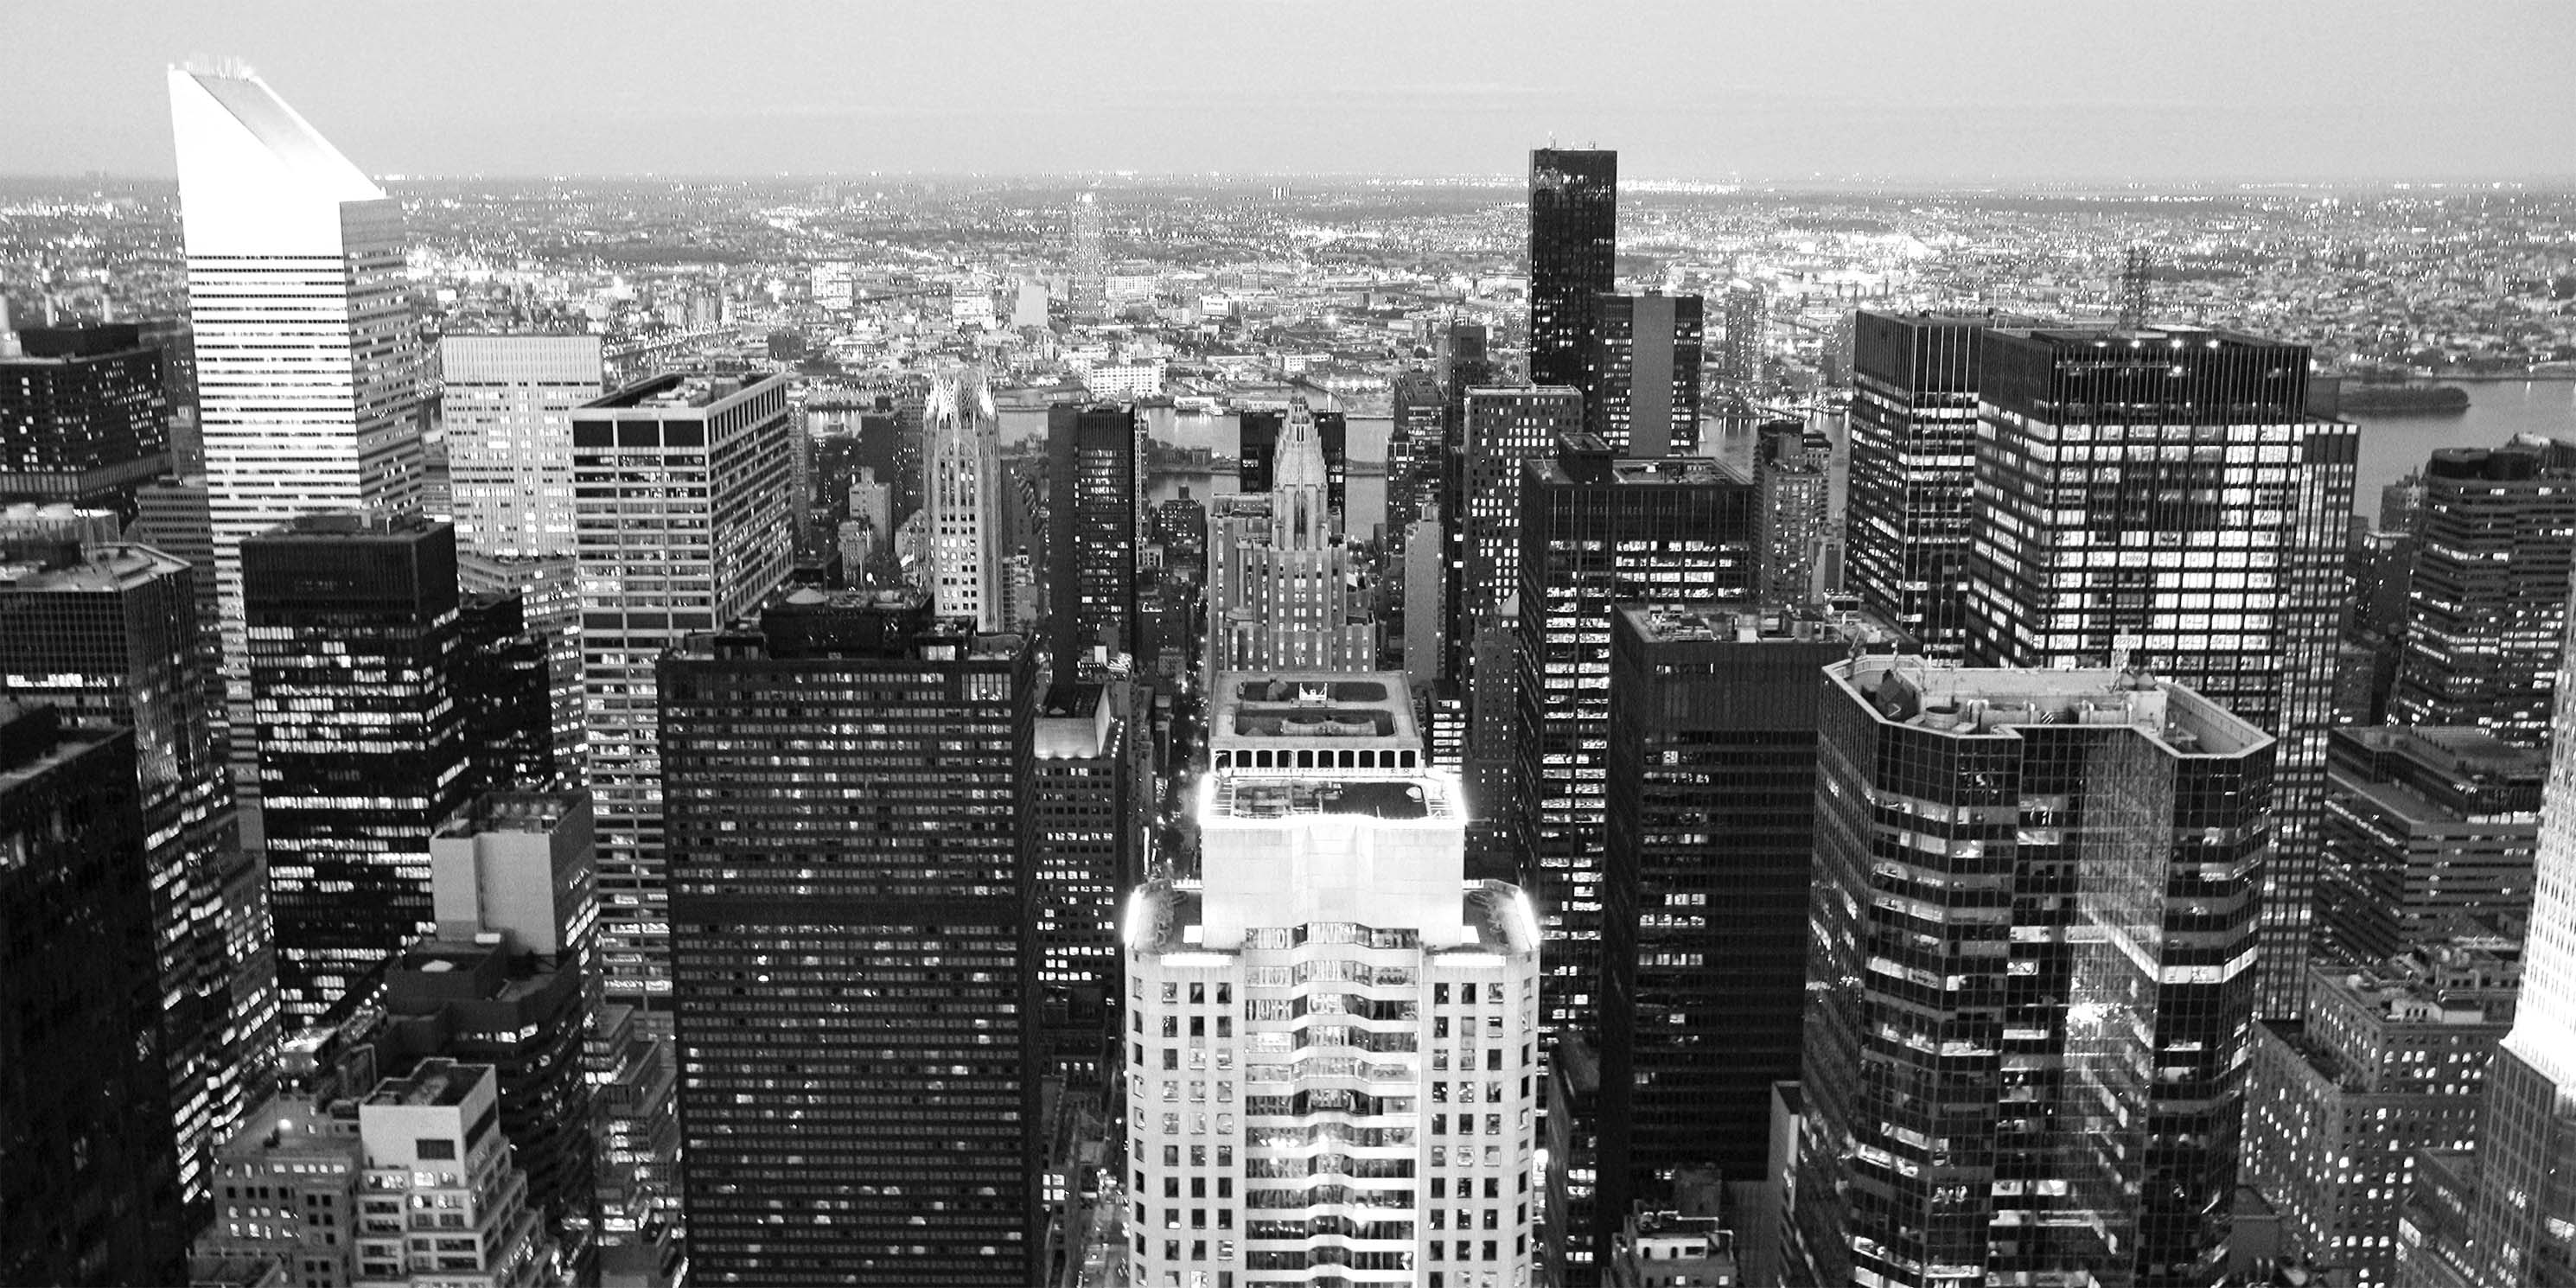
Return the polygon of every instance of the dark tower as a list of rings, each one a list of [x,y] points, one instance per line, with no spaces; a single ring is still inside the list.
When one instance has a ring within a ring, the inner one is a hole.
[[[1615,257],[1617,152],[1610,150],[1563,150],[1550,148],[1531,151],[1529,182],[1529,375],[1531,384],[1568,386],[1590,392],[1593,386],[1587,370],[1590,346],[1599,322],[1599,297],[1613,290]]]
[[[1048,443],[1051,494],[1048,542],[1049,647],[1057,680],[1076,680],[1095,646],[1106,645],[1111,653],[1136,654],[1138,558],[1138,430],[1132,410],[1125,405],[1103,403],[1084,406],[1061,405],[1049,408]]]

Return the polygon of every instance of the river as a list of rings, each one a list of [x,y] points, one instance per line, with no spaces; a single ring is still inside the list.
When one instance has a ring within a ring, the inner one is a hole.
[[[2380,488],[2423,466],[2434,449],[2453,446],[2496,447],[2518,432],[2576,439],[2576,380],[2446,382],[2468,391],[2472,404],[2461,412],[2431,414],[2351,412],[2344,416],[2362,427],[2356,506],[2361,513],[2377,515]]]

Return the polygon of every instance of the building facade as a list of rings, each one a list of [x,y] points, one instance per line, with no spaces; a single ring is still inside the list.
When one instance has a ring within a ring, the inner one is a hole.
[[[1001,509],[1003,504],[997,416],[980,368],[970,367],[934,382],[925,414],[924,469],[928,495],[929,584],[939,616],[973,620],[981,631],[999,631],[1004,605]]]
[[[2387,708],[2391,723],[2480,727],[2522,746],[2547,747],[2552,691],[2565,626],[2570,572],[2576,565],[2576,446],[2523,434],[2501,449],[2447,448],[2435,451],[2425,467],[2404,613],[2403,642]]]
[[[497,559],[569,557],[574,552],[575,516],[570,412],[605,394],[602,338],[595,335],[448,335],[439,340],[440,420],[444,430],[453,514],[461,554]]]
[[[2504,743],[2482,730],[2422,726],[2336,729],[2330,738],[2317,917],[2317,945],[2323,961],[2348,965],[2376,963],[2445,938],[2461,916],[2501,922],[2516,936],[2529,917],[2547,756]]]
[[[1376,665],[1377,630],[1364,598],[1353,594],[1350,553],[1329,495],[1325,456],[1315,422],[1301,402],[1291,409],[1277,445],[1268,491],[1219,497],[1209,521],[1206,673],[1242,669],[1368,670]]]
[[[1521,612],[1522,496],[1527,462],[1554,457],[1561,437],[1580,432],[1584,399],[1576,387],[1485,387],[1467,389],[1463,395],[1459,558],[1452,598],[1454,622],[1448,634],[1453,656],[1449,674],[1465,678],[1470,706],[1465,784],[1473,817],[1480,821],[1502,819],[1509,808],[1515,711],[1514,635]]]
[[[1049,641],[1055,676],[1066,679],[1080,678],[1086,665],[1101,666],[1135,654],[1139,571],[1140,431],[1131,408],[1116,403],[1081,406],[1055,405],[1048,410],[1048,469],[1050,488],[1047,533]]]
[[[1530,380],[1533,385],[1592,389],[1588,360],[1599,324],[1600,298],[1613,290],[1615,268],[1618,158],[1615,150],[1533,149],[1530,155],[1528,205]]]
[[[1604,294],[1595,304],[1600,319],[1586,361],[1594,382],[1586,398],[1586,430],[1621,455],[1643,457],[1696,454],[1700,437],[1700,397],[1703,351],[1703,300],[1697,295],[1668,296],[1651,290],[1642,294]]]
[[[1964,651],[1967,561],[1975,471],[1982,347],[1994,319],[1983,316],[1897,316],[1861,310],[1854,317],[1853,395],[1848,418],[1849,452],[1846,554],[1849,584],[1869,611],[1919,639],[1928,656],[1956,658]]]
[[[21,352],[0,358],[0,502],[67,503],[83,508],[114,510],[121,521],[131,521],[137,513],[136,493],[147,481],[172,473],[170,441],[172,407],[164,380],[162,351],[131,325],[101,325],[75,328],[27,328],[17,332]]]

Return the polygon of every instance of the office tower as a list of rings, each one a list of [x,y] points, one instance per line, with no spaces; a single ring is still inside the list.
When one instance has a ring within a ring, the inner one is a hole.
[[[602,338],[595,335],[449,335],[440,339],[437,351],[442,390],[440,407],[460,554],[500,559],[572,555],[575,529],[570,411],[605,393]]]
[[[1719,375],[1733,386],[1739,397],[1758,398],[1764,373],[1766,319],[1766,294],[1759,284],[1739,279],[1729,283],[1724,299],[1724,344]]]
[[[403,277],[405,241],[401,208],[256,77],[243,69],[195,71],[173,67],[169,79],[210,512],[233,726],[251,724],[240,549],[244,540],[305,512],[415,508],[423,474],[416,404],[419,343]]]
[[[183,1202],[201,1217],[215,1148],[248,1105],[277,1040],[265,917],[255,914],[238,946],[225,932],[239,916],[265,912],[254,892],[250,908],[234,908],[231,874],[247,863],[233,850],[231,784],[211,737],[209,677],[200,654],[194,576],[188,565],[143,546],[96,546],[0,572],[0,691],[15,702],[50,705],[64,721],[91,729],[131,729],[159,985],[153,995],[179,1160],[178,1181]]]
[[[1863,310],[1856,314],[1853,395],[1848,416],[1849,459],[1846,537],[1848,581],[1866,609],[1917,638],[1929,657],[1958,658],[1964,647],[1967,563],[1976,462],[1980,369],[1990,317],[1896,316]]]
[[[1206,669],[1209,675],[1228,670],[1368,670],[1376,664],[1377,632],[1364,600],[1353,602],[1350,553],[1328,498],[1325,456],[1315,420],[1300,401],[1292,406],[1279,441],[1270,491],[1217,497],[1209,525]]]
[[[127,527],[128,538],[187,562],[195,573],[194,584],[200,637],[199,646],[216,704],[214,713],[219,737],[227,714],[222,708],[219,599],[208,489],[203,475],[158,478],[137,490],[137,516]]]
[[[114,510],[122,522],[136,517],[135,492],[152,479],[171,474],[170,430],[171,408],[164,382],[160,349],[144,342],[133,325],[101,325],[75,328],[31,328],[18,331],[21,353],[0,358],[0,502],[67,503],[84,508]]]
[[[1203,575],[1206,570],[1208,542],[1208,508],[1191,497],[1185,485],[1178,496],[1158,503],[1152,509],[1152,540],[1163,547],[1166,568],[1195,570]]]
[[[2379,962],[2447,937],[2456,917],[2504,918],[2517,933],[2530,912],[2546,755],[2504,743],[2480,729],[2340,727],[2329,740],[2316,920],[2318,950],[2325,961],[2359,965]]]
[[[520,594],[487,592],[462,597],[459,606],[456,666],[451,683],[452,698],[464,708],[463,730],[466,759],[466,800],[488,791],[539,788],[553,780],[557,771],[552,734],[552,682],[547,639],[527,630]]]
[[[2478,726],[2523,746],[2546,746],[2551,692],[2564,633],[2571,566],[2576,568],[2576,446],[2523,434],[2501,449],[2449,448],[2435,450],[2423,473],[2419,534],[2407,587],[2402,650],[2387,708],[2393,723]]]
[[[1103,240],[1103,214],[1095,192],[1086,191],[1076,195],[1070,209],[1071,252],[1068,264],[1068,296],[1070,320],[1077,324],[1102,321],[1106,316],[1106,284],[1107,268]]]
[[[1445,516],[1423,514],[1424,506],[1438,506],[1439,471],[1447,447],[1443,421],[1444,398],[1437,378],[1430,371],[1414,368],[1396,374],[1390,398],[1391,419],[1386,460],[1386,526],[1393,540],[1418,518]]]
[[[928,488],[929,582],[938,615],[971,619],[981,631],[998,630],[1002,610],[1001,477],[998,450],[998,419],[981,370],[972,366],[934,383],[925,415],[925,472]]]
[[[687,643],[663,661],[663,728],[689,1250],[695,1282],[1027,1285],[1039,1235],[1037,883],[1028,862],[1023,793],[1031,780],[1039,653],[1016,636],[981,635],[930,615],[925,597],[796,591],[770,602],[758,622]]]
[[[1703,300],[1697,295],[1668,296],[1653,290],[1642,294],[1603,294],[1595,304],[1601,320],[1591,340],[1586,364],[1594,383],[1587,391],[1586,430],[1623,456],[1648,457],[1695,454],[1699,445],[1700,385],[1703,351]]]
[[[1464,810],[1453,774],[1428,768],[1399,673],[1226,673],[1210,696],[1211,773],[1198,792],[1204,879],[1194,888],[1157,879],[1133,892],[1124,921],[1129,979],[1126,1110],[1131,1282],[1311,1282],[1314,1270],[1355,1283],[1528,1284],[1533,1257],[1538,930],[1526,898],[1509,883],[1465,880]]]
[[[1581,431],[1582,393],[1570,387],[1481,387],[1465,391],[1461,443],[1462,493],[1457,511],[1462,529],[1452,591],[1451,674],[1467,679],[1470,710],[1465,782],[1469,807],[1478,822],[1502,819],[1509,806],[1515,712],[1513,636],[1520,616],[1522,492],[1526,462],[1553,457],[1561,437]]]
[[[1408,526],[1403,544],[1402,610],[1399,621],[1403,668],[1413,686],[1426,685],[1445,676],[1446,645],[1442,636],[1448,581],[1444,526],[1436,519],[1419,519]]]
[[[499,1122],[499,1095],[493,1067],[431,1058],[403,1077],[385,1079],[370,1092],[324,1102],[290,1094],[270,1101],[228,1141],[222,1153],[223,1211],[197,1242],[196,1253],[205,1262],[271,1261],[280,1273],[272,1282],[335,1288],[355,1284],[432,1288],[458,1284],[532,1288],[548,1270],[555,1254]]]
[[[1598,1021],[1605,751],[1609,731],[1612,617],[1615,604],[1747,600],[1754,594],[1753,486],[1717,460],[1702,458],[1623,459],[1578,435],[1562,442],[1556,459],[1526,463],[1521,502],[1518,619],[1508,664],[1516,668],[1516,729],[1510,736],[1513,793],[1506,816],[1511,847],[1551,940],[1542,1021],[1552,1036],[1570,1025],[1590,1033]]]
[[[1617,152],[1610,150],[1547,149],[1531,151],[1529,177],[1529,378],[1533,385],[1569,387],[1589,392],[1593,387],[1588,361],[1600,321],[1600,299],[1614,288],[1617,193]]]
[[[1035,869],[1041,1029],[1047,1073],[1080,1087],[1102,1087],[1115,1059],[1120,1003],[1117,921],[1121,893],[1143,878],[1140,815],[1149,808],[1150,783],[1132,781],[1130,741],[1136,737],[1131,686],[1061,682],[1049,688],[1034,725],[1031,776],[1024,793],[1029,803],[1030,865]]]
[[[669,982],[655,659],[690,635],[718,628],[749,611],[783,581],[792,563],[788,506],[787,379],[666,374],[616,392],[573,412],[574,476],[590,506],[577,514],[576,556],[583,597],[588,772],[597,824],[603,973],[609,998],[645,1011],[648,1028],[666,1022]]]
[[[141,342],[159,351],[163,393],[170,412],[169,427],[170,473],[178,475],[202,475],[206,467],[200,434],[196,363],[193,332],[188,317],[167,314],[144,316],[135,322]]]
[[[1806,429],[1794,422],[1777,422],[1763,427],[1756,449],[1758,540],[1761,594],[1786,604],[1807,603],[1817,598],[1818,562],[1830,531],[1830,440],[1823,432]]]
[[[159,1038],[160,972],[156,965],[153,895],[136,792],[135,735],[125,729],[67,729],[52,710],[0,702],[0,906],[8,909],[10,932],[0,943],[0,1043],[13,1073],[0,1086],[0,1278],[13,1283],[167,1283],[179,1278],[185,1237],[175,1163],[169,1079]]]
[[[1983,339],[1978,477],[1968,569],[1967,655],[1976,662],[2008,666],[2097,665],[2123,655],[2183,684],[2278,738],[2275,853],[2264,873],[2261,1007],[2265,1017],[2292,1016],[2303,1003],[2318,857],[2317,836],[2344,582],[2344,529],[2352,511],[2358,428],[2308,414],[2306,347],[2196,328],[2156,327],[2133,331],[1992,330]]]
[[[361,1002],[386,959],[415,935],[432,930],[429,866],[431,836],[467,800],[464,711],[453,695],[459,617],[453,527],[411,515],[316,514],[242,541],[241,556],[255,737],[283,1006],[293,1023],[310,1023],[340,1005]]]
[[[1050,622],[1048,645],[1057,679],[1077,679],[1097,649],[1105,649],[1110,662],[1134,652],[1138,566],[1136,509],[1139,493],[1138,440],[1142,432],[1129,408],[1117,404],[1058,405],[1048,408],[1048,468],[1050,488],[1047,591]]]
[[[2473,945],[2438,944],[2360,969],[2344,964],[2312,970],[2305,1022],[2257,1024],[2246,1091],[2242,1181],[2263,1194],[2281,1220],[2284,1250],[2302,1253],[2326,1282],[2385,1288],[2394,1280],[2400,1204],[2414,1179],[2416,1151],[2467,1148],[2474,1145],[2487,1066],[2511,1022],[2518,972],[2514,961]]]
[[[1753,1182],[1766,1171],[1771,1084],[1799,1077],[1814,826],[1820,669],[1863,652],[1887,653],[1905,646],[1895,634],[1864,616],[1819,621],[1755,607],[1696,602],[1673,609],[1626,605],[1613,612],[1605,788],[1606,850],[1601,891],[1597,1246],[1605,1247],[1636,1199],[1652,1198],[1686,1169],[1710,1163],[1730,1182]]]
[[[499,557],[481,555],[459,549],[459,591],[468,597],[502,594],[517,599],[523,628],[540,639],[547,673],[550,737],[555,767],[559,772],[579,773],[584,749],[586,717],[583,694],[584,654],[581,646],[582,604],[576,557],[571,554]]]
[[[2269,851],[2273,739],[2189,689],[2136,671],[1944,669],[1894,659],[1861,659],[1827,668],[1820,708],[1809,980],[1792,1238],[1795,1282],[1909,1285],[2017,1278],[2141,1285],[2213,1283],[2226,1249],[2254,977],[2256,875]]]
[[[1290,451],[1289,436],[1296,418],[1302,414],[1311,422],[1311,433],[1322,454],[1327,503],[1337,529],[1345,512],[1347,493],[1348,436],[1346,414],[1336,411],[1309,411],[1300,396],[1287,408],[1253,408],[1238,414],[1237,492],[1246,494],[1276,491],[1282,452]]]

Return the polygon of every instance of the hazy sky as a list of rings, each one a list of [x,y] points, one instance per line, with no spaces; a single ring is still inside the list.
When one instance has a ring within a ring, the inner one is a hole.
[[[874,3],[785,0],[238,3],[203,0],[0,0],[0,174],[171,173],[163,66],[199,54],[240,56],[363,168],[377,174],[709,174],[1115,170],[1265,172],[1516,173],[1547,139],[1620,148],[1627,175],[1672,178],[2469,179],[2540,181],[2576,179],[2576,0],[2245,0],[2143,4],[1829,0],[1650,4],[1581,0],[1090,0]]]

